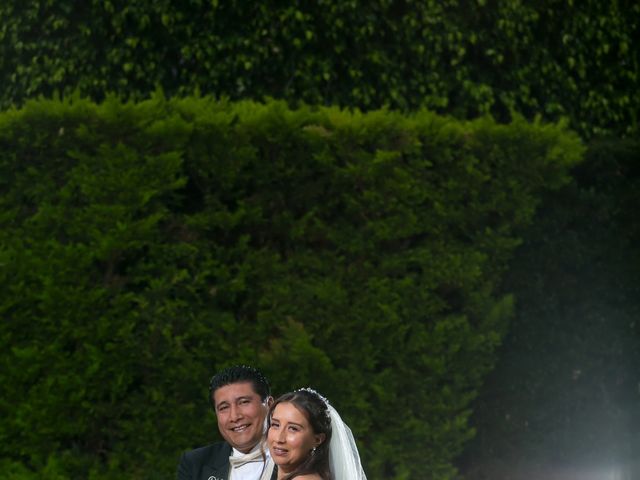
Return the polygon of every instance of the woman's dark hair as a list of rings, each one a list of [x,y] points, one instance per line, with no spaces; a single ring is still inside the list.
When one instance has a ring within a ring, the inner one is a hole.
[[[316,473],[320,475],[323,480],[332,480],[332,476],[329,465],[329,445],[331,438],[332,430],[327,401],[315,391],[306,389],[296,390],[296,391],[284,394],[277,399],[270,408],[268,416],[268,426],[271,427],[271,419],[276,406],[281,403],[290,403],[296,407],[300,412],[304,414],[310,425],[314,434],[325,434],[325,439],[293,472],[286,476],[284,480],[291,480],[298,476],[308,474]]]

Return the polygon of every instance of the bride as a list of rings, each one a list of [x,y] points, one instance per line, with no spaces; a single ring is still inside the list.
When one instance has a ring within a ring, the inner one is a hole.
[[[281,395],[270,408],[268,418],[267,442],[271,457],[277,467],[277,480],[362,480],[366,480],[352,433],[349,428],[342,420],[337,412],[324,397],[314,390],[306,388]]]

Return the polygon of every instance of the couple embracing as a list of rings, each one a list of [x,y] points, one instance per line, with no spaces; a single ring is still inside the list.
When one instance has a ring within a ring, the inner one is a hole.
[[[350,430],[327,400],[316,391],[306,388],[287,393],[274,400],[267,380],[257,369],[245,366],[232,366],[218,373],[210,380],[209,397],[216,415],[219,430],[225,441],[186,452],[181,457],[177,473],[177,480],[366,480],[356,445]]]

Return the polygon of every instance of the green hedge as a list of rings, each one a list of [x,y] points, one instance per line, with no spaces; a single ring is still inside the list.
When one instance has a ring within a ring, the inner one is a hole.
[[[521,120],[502,126],[488,119],[465,123],[422,111],[408,117],[388,110],[363,113],[320,108],[289,109],[282,103],[218,102],[204,97],[169,101],[159,96],[140,103],[123,103],[113,97],[98,105],[86,100],[28,102],[24,108],[0,113],[0,317],[0,383],[4,386],[0,402],[0,458],[9,478],[27,478],[28,470],[52,478],[172,478],[179,452],[217,438],[215,422],[206,400],[208,376],[224,365],[241,361],[263,367],[278,393],[307,384],[323,391],[354,428],[370,479],[452,478],[452,460],[472,433],[467,423],[472,398],[489,368],[512,310],[512,298],[494,294],[522,228],[530,222],[541,192],[563,185],[569,168],[583,155],[580,141],[562,125],[531,124]]]
[[[311,104],[338,105],[370,110],[384,106],[407,110],[423,107],[466,118],[489,112],[504,120],[513,109],[531,118],[538,113],[553,121],[565,115],[583,136],[638,133],[637,113],[640,109],[640,78],[638,48],[640,5],[634,0],[607,2],[599,0],[547,0],[527,3],[510,0],[445,1],[327,0],[312,2],[222,2],[210,0],[136,0],[5,0],[0,3],[0,65],[0,108],[40,95],[67,94],[77,90],[100,101],[108,91],[141,99],[160,86],[169,95],[201,92],[234,99],[274,97]]]

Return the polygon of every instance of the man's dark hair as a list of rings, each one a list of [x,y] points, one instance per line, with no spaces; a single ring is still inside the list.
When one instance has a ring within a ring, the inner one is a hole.
[[[217,373],[211,378],[209,386],[209,400],[213,406],[213,396],[216,390],[224,386],[237,383],[250,382],[255,393],[258,394],[263,402],[271,395],[269,383],[264,375],[260,371],[253,367],[242,365],[237,365],[228,367]]]

